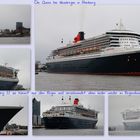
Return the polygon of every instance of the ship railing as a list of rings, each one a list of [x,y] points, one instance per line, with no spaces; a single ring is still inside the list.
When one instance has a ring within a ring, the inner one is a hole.
[[[74,56],[85,55],[94,53],[98,52],[97,53],[102,49],[100,48],[91,48],[93,49],[90,48],[88,49],[78,50],[73,53],[66,54],[62,54],[58,56],[60,57],[56,56],[58,57],[55,56],[55,58],[57,58],[70,57]]]
[[[124,120],[125,120],[138,119],[140,118],[140,116],[132,117],[126,117],[125,115]]]
[[[60,112],[56,113],[57,112],[53,113],[45,113],[47,112],[43,113],[43,116],[46,117],[53,117],[64,116],[66,114],[64,112]]]
[[[82,116],[89,117],[97,118],[97,115],[84,114],[81,114]]]
[[[69,55],[57,57],[57,58],[61,59],[62,58],[66,59],[64,58],[70,58],[68,57],[73,58],[74,58],[78,56],[82,56],[83,57],[89,55],[100,55],[102,51],[103,52],[105,51],[101,49],[99,52],[95,51],[96,52],[85,53],[81,53],[77,55]],[[54,59],[49,59],[48,62],[52,60]]]
[[[19,79],[16,77],[12,77],[4,76],[0,76],[1,78],[12,79]]]

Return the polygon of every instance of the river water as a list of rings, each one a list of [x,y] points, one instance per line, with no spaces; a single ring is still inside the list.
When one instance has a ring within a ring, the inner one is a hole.
[[[130,131],[126,130],[121,130],[119,131],[111,131],[110,130],[109,135],[114,136],[140,136],[140,131],[139,130],[135,130],[134,132],[134,130]]]
[[[42,91],[49,90],[140,90],[140,76],[117,76],[103,75],[99,75],[73,74],[58,74],[43,72],[41,72],[35,76],[36,82],[35,80],[35,84],[36,90],[44,90]]]
[[[30,37],[0,37],[0,44],[29,44],[30,42]]]
[[[103,131],[104,132],[102,128],[96,129],[48,129],[43,128],[39,129],[33,129],[33,135],[40,135],[45,136],[43,135],[54,136],[58,136],[56,135],[62,136],[69,135],[74,136],[74,135],[76,136],[85,135],[83,136],[88,135],[93,135],[97,136],[99,135],[103,135]]]

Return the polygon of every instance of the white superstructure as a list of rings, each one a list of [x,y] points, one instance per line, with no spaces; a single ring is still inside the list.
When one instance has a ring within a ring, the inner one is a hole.
[[[123,123],[126,130],[140,130],[140,109],[130,109],[132,110],[127,110],[123,112],[122,113],[123,119]]]

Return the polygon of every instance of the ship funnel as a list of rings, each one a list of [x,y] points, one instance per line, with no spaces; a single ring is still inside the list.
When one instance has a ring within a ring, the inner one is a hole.
[[[82,30],[80,33],[79,31],[80,39],[80,40],[84,40],[84,32]]]
[[[75,98],[74,103],[74,105],[78,105],[79,99],[77,98]]]
[[[84,40],[84,32],[82,31],[80,31],[76,37],[75,37],[73,42],[76,43],[79,41]]]

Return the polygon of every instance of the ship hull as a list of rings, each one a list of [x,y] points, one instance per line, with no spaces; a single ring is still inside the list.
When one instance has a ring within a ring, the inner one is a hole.
[[[124,122],[124,126],[125,130],[140,130],[140,122]]]
[[[12,90],[17,86],[18,82],[19,81],[7,81],[9,80],[5,81],[7,80],[1,80],[0,78],[0,90]]]
[[[50,129],[90,129],[95,128],[97,121],[98,120],[92,120],[80,119],[76,118],[62,117],[44,117],[45,127],[45,128]]]
[[[95,74],[114,75],[139,75],[140,77],[140,64],[139,66],[140,58],[140,52],[132,52],[134,53],[119,54],[121,55],[108,56],[88,58],[76,60],[72,60],[52,62],[51,63],[49,62],[46,63],[47,68],[47,72],[60,73],[82,73]]]
[[[23,107],[0,107],[0,131],[2,131],[5,125],[10,121],[12,117],[18,113],[22,108]]]

